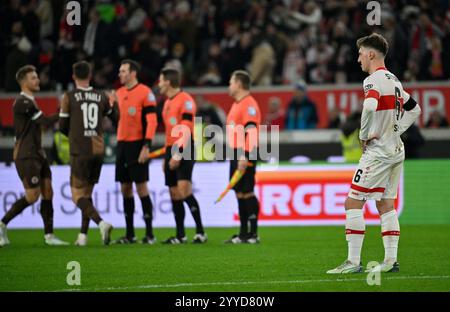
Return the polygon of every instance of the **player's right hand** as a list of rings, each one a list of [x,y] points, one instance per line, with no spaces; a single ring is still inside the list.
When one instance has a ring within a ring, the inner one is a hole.
[[[115,90],[111,90],[110,92],[106,92],[106,96],[107,95],[109,99],[109,103],[111,107],[113,107],[115,102],[118,102],[118,98],[116,93]]]
[[[374,136],[369,139],[364,141],[362,141],[362,149],[363,153],[366,151],[367,147],[370,143],[371,141],[379,139],[378,136]]]
[[[180,165],[181,159],[177,159],[176,157],[172,157],[169,161],[168,165],[169,165],[170,170],[176,170]]]
[[[248,165],[248,161],[245,159],[240,159],[242,160],[238,160],[238,170],[245,171]]]
[[[148,161],[148,156],[149,150],[147,146],[143,146],[141,150],[140,154],[138,158],[138,163],[143,164]]]

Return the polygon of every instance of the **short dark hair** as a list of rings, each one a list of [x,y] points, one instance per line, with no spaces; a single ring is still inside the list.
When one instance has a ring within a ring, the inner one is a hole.
[[[251,81],[251,80],[250,76],[248,72],[243,70],[237,70],[232,73],[232,78],[234,75],[234,79],[240,82],[242,86],[243,89],[248,90],[250,89]]]
[[[36,67],[32,65],[26,65],[18,69],[15,78],[16,76],[16,80],[20,85],[25,78],[27,74],[32,72],[36,72]]]
[[[387,53],[389,48],[388,42],[386,40],[383,36],[377,33],[372,33],[371,35],[359,38],[356,44],[358,48],[365,47],[372,48],[378,51],[384,55],[385,57]]]
[[[85,80],[88,79],[91,73],[91,64],[86,61],[79,61],[79,62],[74,63],[72,67],[74,76],[79,79],[81,80]]]
[[[128,64],[129,66],[129,71],[132,72],[136,72],[136,74],[139,74],[141,69],[141,67],[138,62],[135,61],[130,59],[124,59],[121,63],[121,65]]]
[[[181,76],[178,70],[171,68],[165,68],[161,70],[161,73],[164,78],[164,80],[168,80],[173,88],[177,88],[180,87],[181,83]]]

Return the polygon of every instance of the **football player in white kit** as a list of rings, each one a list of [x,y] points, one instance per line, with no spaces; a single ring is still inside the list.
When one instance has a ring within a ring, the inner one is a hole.
[[[385,68],[384,59],[388,50],[388,44],[384,37],[375,33],[369,36],[363,37],[357,40],[359,51],[358,61],[363,71],[370,75],[364,80],[364,99],[359,137],[362,143],[363,152],[353,178],[345,204],[346,216],[346,239],[348,243],[348,257],[346,261],[335,269],[326,272],[330,274],[358,273],[363,271],[361,260],[361,252],[365,231],[365,223],[362,209],[366,200],[374,200],[381,219],[381,233],[385,250],[385,257],[383,262],[370,271],[399,272],[397,253],[400,231],[397,213],[394,207],[394,201],[397,196],[397,190],[404,159],[404,146],[400,136],[405,131],[415,122],[421,111],[420,107],[410,95],[403,90],[401,82],[394,75]]]

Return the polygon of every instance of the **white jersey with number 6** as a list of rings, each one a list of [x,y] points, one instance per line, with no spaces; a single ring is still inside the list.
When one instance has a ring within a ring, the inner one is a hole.
[[[409,94],[404,91],[400,82],[394,75],[382,67],[377,70],[364,80],[364,89],[365,97],[361,119],[360,139],[364,141],[370,140],[361,158],[357,169],[353,177],[349,197],[359,200],[379,199],[395,199],[397,195],[397,189],[405,155],[403,142],[399,136],[416,120],[420,113],[420,108],[417,104],[411,111],[404,111],[403,106],[410,98]]]

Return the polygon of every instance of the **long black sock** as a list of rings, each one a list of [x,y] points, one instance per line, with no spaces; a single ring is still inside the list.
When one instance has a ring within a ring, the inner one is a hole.
[[[41,202],[40,210],[41,216],[43,220],[44,226],[44,232],[45,234],[49,234],[53,233],[53,216],[54,214],[52,200],[48,200],[42,199]]]
[[[135,206],[134,197],[125,198],[124,196],[123,201],[124,210],[126,225],[126,235],[128,238],[132,238],[135,236],[134,227],[134,218]]]
[[[255,235],[257,234],[258,215],[259,213],[259,203],[256,197],[252,195],[252,197],[246,199],[246,206],[248,214],[248,219],[250,222],[250,234]]]
[[[23,198],[18,199],[12,206],[10,210],[6,213],[2,220],[2,222],[6,225],[14,218],[21,213],[24,209],[30,205],[27,201],[25,197],[21,197]]]
[[[185,212],[183,202],[182,200],[172,200],[173,211],[174,213],[176,225],[176,230],[177,234],[176,234],[178,238],[181,238],[185,236],[185,230],[184,226]]]
[[[97,224],[99,224],[102,220],[92,203],[90,202],[88,198],[80,198],[77,203],[77,205],[80,209],[81,207],[82,212],[84,211],[87,216]]]
[[[143,213],[143,217],[146,227],[146,236],[149,237],[153,237],[152,218],[153,211],[153,207],[152,202],[148,194],[147,196],[143,197],[140,198],[142,206]]]
[[[88,217],[85,211],[82,211],[82,217],[81,228],[80,233],[87,234],[88,232],[90,220],[89,215]],[[92,205],[93,203],[92,197],[88,198]]]
[[[198,202],[193,194],[190,195],[184,199],[184,203],[185,201],[189,207],[190,210],[196,225],[196,233],[203,234],[204,234],[204,229],[202,223],[200,211],[200,208]]]
[[[246,207],[246,201],[247,200],[238,198],[238,209],[240,221],[240,231],[239,235],[243,237],[245,237],[248,233],[248,215]]]

